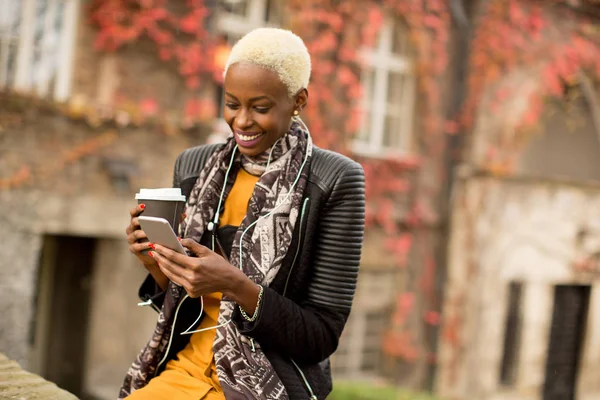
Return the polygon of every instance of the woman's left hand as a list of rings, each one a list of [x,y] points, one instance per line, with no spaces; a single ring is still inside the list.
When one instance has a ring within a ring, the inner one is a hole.
[[[220,292],[226,295],[233,292],[249,280],[243,272],[229,263],[221,256],[191,239],[183,239],[181,242],[183,246],[191,251],[197,257],[192,257],[178,253],[166,247],[156,244],[150,244],[153,250],[152,255],[157,262],[162,272],[172,281],[184,287],[190,297],[195,298],[214,292]]]

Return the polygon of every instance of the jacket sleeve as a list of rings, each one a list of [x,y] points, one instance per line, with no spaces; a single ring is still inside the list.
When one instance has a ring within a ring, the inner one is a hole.
[[[138,297],[142,300],[144,304],[152,307],[155,311],[159,312],[162,307],[165,295],[165,293],[155,281],[151,274],[148,274],[140,287],[138,291]],[[175,163],[173,175],[173,187],[175,188],[180,187],[181,182],[180,175],[180,166],[183,153],[178,156],[178,157]]]
[[[238,307],[235,307],[232,318],[241,333],[255,339],[260,343],[273,348],[279,353],[302,363],[311,364],[321,362],[330,356],[337,348],[339,340],[350,311],[357,281],[364,232],[365,196],[364,172],[360,165],[353,162],[352,166],[343,170],[338,178],[320,215],[320,222],[316,238],[311,277],[308,287],[307,300],[300,305],[269,288],[264,288],[263,298],[258,311],[257,319],[253,322],[249,322],[242,317]]]

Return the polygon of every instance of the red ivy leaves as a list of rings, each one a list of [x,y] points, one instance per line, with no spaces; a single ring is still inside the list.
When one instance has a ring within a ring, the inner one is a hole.
[[[362,116],[359,107],[359,100],[362,96],[361,77],[362,63],[360,49],[375,46],[385,16],[392,16],[405,23],[414,52],[414,68],[418,75],[421,111],[425,122],[415,127],[419,139],[424,137],[425,148],[421,151],[431,156],[439,153],[440,134],[457,132],[456,121],[446,121],[442,111],[440,82],[448,67],[447,49],[450,27],[450,19],[446,0],[386,0],[382,2],[371,0],[361,0],[308,2],[300,0],[287,0],[292,21],[291,28],[302,37],[310,50],[313,64],[309,105],[303,115],[309,120],[314,139],[318,145],[342,152],[349,152],[348,145],[360,128]],[[223,54],[217,47],[218,41],[205,30],[204,22],[208,13],[203,0],[187,0],[184,15],[176,15],[170,10],[168,0],[93,0],[90,19],[99,28],[95,45],[98,50],[114,51],[127,44],[145,38],[153,42],[160,60],[174,63],[189,88],[198,88],[205,79],[220,81],[220,68],[216,67],[214,59],[222,59]],[[386,245],[394,253],[399,265],[405,265],[408,253],[412,250],[414,239],[410,232],[400,232],[397,220],[402,219],[413,226],[423,219],[419,206],[408,205],[413,211],[403,216],[398,213],[398,199],[412,188],[409,184],[420,164],[419,157],[406,157],[363,161],[367,184],[368,213],[366,217],[367,223],[380,225],[390,235]],[[390,353],[413,359],[417,356],[410,335],[395,332],[385,344]],[[187,101],[184,114],[189,121],[206,119],[216,115],[214,101],[205,99]],[[151,114],[156,111],[153,102],[148,100],[143,103],[143,112]]]
[[[115,51],[125,45],[139,40],[144,37],[149,39],[155,44],[159,59],[163,61],[174,61],[178,66],[179,72],[190,89],[197,89],[201,82],[201,77],[204,73],[210,80],[215,71],[214,48],[215,44],[205,29],[205,19],[208,15],[208,10],[204,5],[203,1],[187,1],[187,13],[182,16],[171,13],[166,0],[94,0],[91,6],[90,20],[97,26],[98,32],[94,45],[97,50],[104,51]]]
[[[557,28],[563,31],[558,33],[556,24],[552,24],[545,13],[553,10],[552,6],[565,1],[555,0],[544,10],[539,3],[531,1],[508,1],[496,0],[489,3],[477,26],[471,52],[468,97],[462,115],[459,119],[465,128],[470,128],[481,104],[480,100],[487,87],[498,86],[495,101],[490,104],[491,111],[498,110],[500,102],[509,101],[510,88],[505,87],[501,80],[516,68],[528,67],[539,68],[541,80],[540,89],[530,99],[528,111],[524,113],[518,127],[531,127],[537,125],[542,114],[542,97],[562,98],[566,87],[575,81],[578,71],[585,70],[590,71],[600,78],[600,43],[585,34],[591,32],[589,23],[574,15],[563,11],[560,17],[553,18],[571,19],[571,23],[562,24]],[[508,160],[512,157],[496,155],[499,160]],[[514,151],[514,146],[508,146],[505,151]],[[498,163],[488,158],[488,162]]]
[[[155,115],[158,111],[158,104],[156,100],[152,98],[148,98],[146,99],[141,101],[140,104],[140,109],[142,113],[146,116],[151,116]]]
[[[409,331],[401,331],[399,332],[391,331],[385,335],[383,343],[383,350],[388,354],[402,359],[408,362],[415,362],[421,355],[421,348],[415,343],[416,341],[414,335]]]

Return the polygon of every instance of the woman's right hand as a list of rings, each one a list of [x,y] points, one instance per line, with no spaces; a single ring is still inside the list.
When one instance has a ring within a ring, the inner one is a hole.
[[[142,252],[149,249],[149,242],[145,233],[141,228],[137,217],[145,210],[145,204],[140,204],[130,210],[130,217],[131,215],[130,223],[126,229],[127,238],[130,252],[136,256],[147,269],[154,269],[158,267],[156,261],[145,253],[144,255]]]

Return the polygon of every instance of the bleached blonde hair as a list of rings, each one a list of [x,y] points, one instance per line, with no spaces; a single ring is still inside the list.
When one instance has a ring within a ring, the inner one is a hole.
[[[249,32],[234,45],[227,61],[223,75],[224,76],[231,65],[242,62],[246,62],[264,67],[276,73],[287,88],[290,97],[294,96],[299,90],[308,87],[311,71],[311,60],[307,49],[301,38],[288,30],[273,28],[259,28]]]

